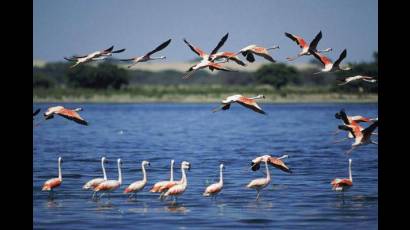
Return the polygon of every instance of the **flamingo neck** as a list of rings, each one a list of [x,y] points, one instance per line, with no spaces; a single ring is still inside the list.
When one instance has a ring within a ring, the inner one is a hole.
[[[187,180],[185,170],[186,169],[182,168],[182,184],[186,185],[187,184]]]
[[[144,182],[148,181],[147,180],[146,172],[144,164],[142,164],[143,179]]]
[[[351,160],[349,160],[349,179],[352,183],[352,177],[351,164]]]
[[[58,177],[60,181],[62,181],[62,177],[61,164],[61,160],[59,160],[58,163]]]
[[[104,165],[104,161],[102,160],[101,162],[103,174],[104,180],[108,180],[107,179],[106,173]]]
[[[119,174],[118,181],[121,185],[122,183],[122,175],[121,171],[120,162],[118,162],[118,176]]]
[[[271,178],[270,176],[270,172],[269,171],[267,162],[265,160],[266,174],[267,174],[266,178],[269,182]]]
[[[332,48],[326,48],[328,49],[321,50],[317,50],[317,52],[323,53],[324,52],[328,52],[332,51]]]
[[[73,110],[73,111],[77,112],[82,110],[82,108],[77,108]]]
[[[164,59],[167,57],[163,56],[158,56],[160,57],[151,57],[152,60]]]
[[[278,49],[279,49],[279,46],[274,46],[267,48],[267,50]]]
[[[253,97],[250,98],[253,99],[259,99],[264,98],[260,95]]]
[[[173,178],[173,168],[174,162],[171,162],[171,172],[170,181],[171,181],[175,180]]]
[[[220,171],[220,179],[219,184],[223,185],[223,170],[221,166]]]

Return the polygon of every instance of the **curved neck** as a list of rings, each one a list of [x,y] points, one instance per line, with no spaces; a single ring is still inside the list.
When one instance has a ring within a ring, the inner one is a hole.
[[[121,185],[122,183],[122,175],[121,171],[120,162],[118,162],[118,176],[119,174],[118,180]]]
[[[182,183],[186,185],[187,184],[187,180],[185,170],[186,169],[182,168]]]
[[[349,161],[349,177],[350,181],[352,181],[352,177],[351,166],[351,161]]]
[[[104,161],[102,159],[101,163],[103,174],[104,180],[108,180],[107,179],[106,173],[104,165]]]
[[[269,171],[267,162],[265,160],[266,171],[266,175],[267,173],[266,179],[270,181],[271,177],[270,179],[270,172]]]
[[[250,98],[253,99],[259,99],[263,97],[259,95],[258,96],[252,97]]]
[[[222,184],[223,184],[223,170],[224,169],[220,168],[220,179],[219,183]]]
[[[143,179],[143,181],[147,181],[147,179],[146,172],[144,164],[142,164]]]
[[[174,165],[172,161],[171,164],[171,172],[170,181],[173,181],[173,165]]]
[[[61,160],[59,160],[58,163],[58,177],[60,181],[62,181],[62,177],[61,166]]]

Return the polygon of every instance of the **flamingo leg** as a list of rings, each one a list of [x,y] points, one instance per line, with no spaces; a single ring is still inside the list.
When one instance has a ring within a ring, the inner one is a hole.
[[[351,149],[346,152],[346,155],[352,154],[351,153],[356,147],[357,146],[353,146]]]
[[[259,198],[260,192],[261,191],[257,190],[257,193],[256,200],[260,199]]]

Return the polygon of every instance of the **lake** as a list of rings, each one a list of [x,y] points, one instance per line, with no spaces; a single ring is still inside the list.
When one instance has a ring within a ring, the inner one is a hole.
[[[378,149],[376,145],[361,146],[351,153],[354,185],[344,195],[331,190],[330,181],[337,177],[348,177],[348,157],[344,154],[350,147],[352,140],[335,144],[334,141],[346,137],[346,133],[332,134],[340,123],[333,115],[343,107],[349,115],[378,116],[378,103],[360,104],[265,104],[261,101],[260,105],[267,112],[267,116],[256,113],[237,104],[232,105],[230,110],[214,113],[210,111],[219,104],[61,104],[67,108],[82,107],[81,116],[89,122],[89,126],[83,126],[58,116],[46,122],[40,113],[34,122],[39,125],[33,128],[33,224],[35,229],[106,229],[169,228],[173,229],[222,228],[246,228],[265,227],[273,229],[378,229]],[[255,201],[256,191],[245,187],[252,179],[264,177],[264,164],[259,171],[254,172],[249,169],[251,159],[264,154],[280,156],[285,153],[290,156],[283,161],[293,170],[293,174],[287,174],[273,167],[269,167],[272,180],[270,185],[261,191],[260,199]],[[155,182],[169,179],[170,159],[175,159],[174,176],[177,181],[181,176],[180,165],[183,160],[191,162],[191,170],[187,172],[188,188],[174,205],[171,200],[160,201],[157,194],[148,192]],[[123,185],[108,198],[104,196],[99,202],[91,200],[92,193],[81,189],[84,184],[91,179],[102,176],[100,160],[102,156],[107,157],[106,170],[109,179],[118,179],[116,158],[122,158]],[[151,164],[147,169],[148,184],[133,200],[122,192],[131,182],[142,179],[141,160],[148,160]],[[62,170],[63,182],[55,191],[54,199],[48,199],[48,193],[40,190],[46,180],[57,176],[57,156],[63,157]],[[206,186],[219,180],[219,163],[224,163],[224,188],[215,200],[201,196]],[[33,104],[33,110],[40,107],[43,114],[49,106],[58,104]]]

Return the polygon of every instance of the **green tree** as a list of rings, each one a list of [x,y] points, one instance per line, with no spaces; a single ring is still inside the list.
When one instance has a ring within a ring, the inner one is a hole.
[[[279,64],[272,64],[264,65],[258,69],[255,73],[255,77],[257,82],[263,84],[268,84],[273,86],[278,90],[283,87],[291,83],[294,84],[300,84],[301,81],[299,72],[296,68],[281,63]]]

